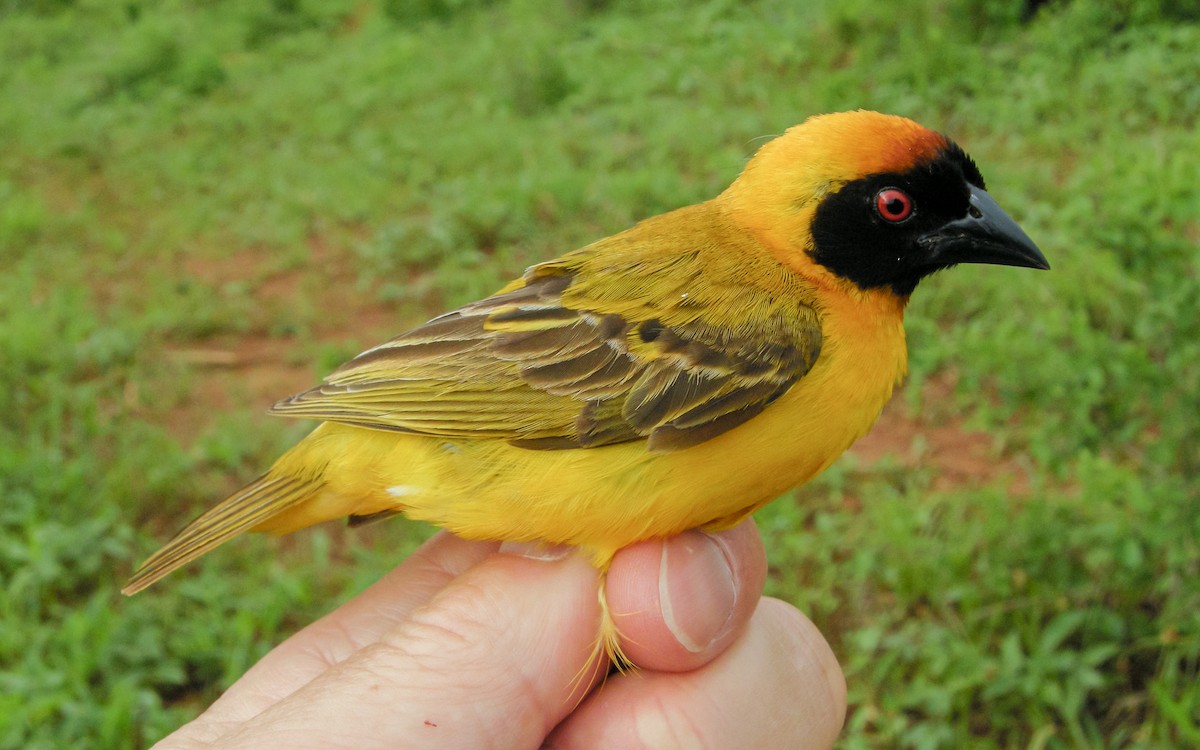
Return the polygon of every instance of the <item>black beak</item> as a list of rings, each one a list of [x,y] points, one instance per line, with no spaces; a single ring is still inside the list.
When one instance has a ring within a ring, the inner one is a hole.
[[[941,267],[962,263],[979,263],[1015,266],[1049,270],[1050,264],[1034,243],[1016,223],[983,189],[970,186],[970,206],[966,217],[950,222],[918,238],[918,244],[928,252],[927,262],[932,266]]]

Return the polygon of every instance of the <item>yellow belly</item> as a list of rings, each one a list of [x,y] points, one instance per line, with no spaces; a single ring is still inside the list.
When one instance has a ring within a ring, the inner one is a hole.
[[[872,425],[905,369],[905,347],[900,310],[884,315],[862,315],[862,301],[823,313],[825,345],[813,369],[775,403],[747,423],[699,445],[678,452],[648,453],[641,442],[595,448],[541,451],[518,448],[499,441],[450,440],[326,423],[278,462],[276,468],[324,466],[326,489],[313,500],[272,520],[259,530],[288,531],[331,518],[399,509],[412,518],[427,521],[469,538],[551,542],[589,547],[599,559],[637,540],[675,534],[690,528],[737,520],[790,488],[806,482],[829,465]]]

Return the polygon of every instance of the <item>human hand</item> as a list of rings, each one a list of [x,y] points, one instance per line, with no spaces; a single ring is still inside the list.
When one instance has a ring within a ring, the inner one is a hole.
[[[197,750],[201,748],[648,748],[831,748],[845,716],[845,684],[836,660],[816,628],[789,604],[759,597],[767,568],[761,542],[752,521],[718,534],[687,533],[665,541],[647,541],[618,552],[609,573],[606,592],[627,655],[640,670],[610,677],[596,690],[609,665],[594,653],[599,615],[595,571],[583,558],[565,551],[466,541],[440,533],[375,585],[275,648],[197,719],[156,745],[157,750]]]

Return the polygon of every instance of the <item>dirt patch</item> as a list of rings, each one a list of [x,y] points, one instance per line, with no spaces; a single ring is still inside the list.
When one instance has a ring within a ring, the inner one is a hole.
[[[932,489],[941,491],[994,484],[1007,478],[1009,490],[1015,494],[1027,494],[1030,482],[1027,470],[1012,457],[1002,455],[996,450],[993,436],[988,433],[967,428],[960,418],[951,418],[940,420],[914,415],[901,398],[894,398],[888,405],[871,431],[857,442],[848,452],[867,468],[889,459],[906,468],[930,470],[933,474]],[[946,402],[954,384],[947,378],[935,379],[926,386],[923,400],[927,403]]]
[[[238,409],[251,409],[266,419],[266,409],[276,401],[316,384],[311,364],[293,364],[288,357],[288,351],[295,341],[254,336],[206,342],[203,346],[172,348],[166,350],[165,355],[193,375],[190,379],[190,392],[185,400],[159,417],[164,427],[181,442],[188,443],[207,428],[218,415]]]
[[[255,302],[255,317],[244,334],[225,333],[199,340],[168,345],[163,355],[191,374],[189,397],[159,417],[172,434],[185,443],[209,426],[218,415],[239,409],[252,409],[266,421],[266,409],[277,401],[318,384],[325,374],[307,353],[314,341],[336,345],[356,341],[368,346],[401,333],[413,321],[390,305],[380,302],[374,289],[360,285],[349,248],[313,235],[307,242],[307,258],[301,268],[282,268],[270,255],[249,249],[227,257],[191,257],[182,265],[185,276],[217,288],[227,284],[246,284]],[[271,333],[270,319],[288,319],[295,310],[309,310],[303,333]]]

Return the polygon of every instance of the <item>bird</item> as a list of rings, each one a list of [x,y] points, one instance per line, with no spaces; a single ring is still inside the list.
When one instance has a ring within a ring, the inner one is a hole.
[[[697,528],[712,531],[734,526],[776,497],[816,476],[869,430],[907,371],[904,308],[921,279],[964,262],[1050,269],[1040,249],[988,193],[977,165],[953,139],[904,117],[861,110],[813,116],[760,147],[729,187],[712,199],[643,220],[630,228],[532,267],[493,295],[446,313],[350,359],[317,386],[274,404],[271,413],[321,423],[256,479],[194,520],[137,568],[122,593],[133,594],[244,531],[284,533],[343,517],[354,525],[400,513],[468,538],[577,546],[597,568],[601,616],[597,642],[619,662],[619,635],[604,601],[604,574],[619,548]]]

